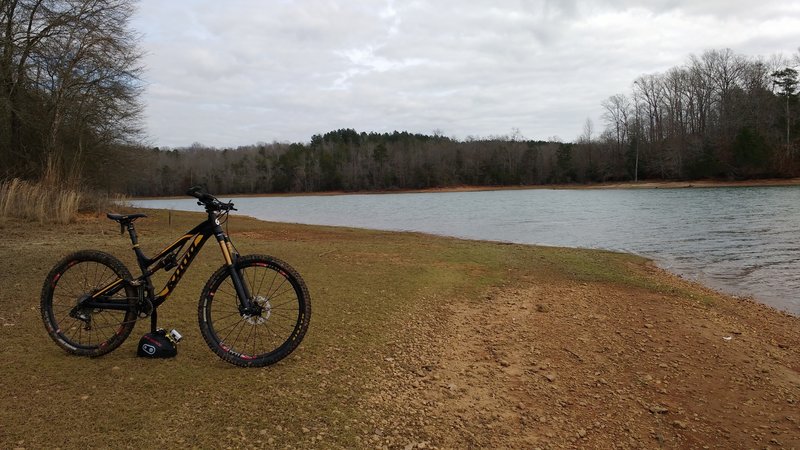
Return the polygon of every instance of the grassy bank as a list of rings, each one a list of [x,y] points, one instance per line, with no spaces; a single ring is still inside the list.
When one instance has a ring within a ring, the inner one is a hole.
[[[84,447],[89,446],[146,448],[191,446],[204,448],[273,446],[345,448],[436,443],[437,430],[415,425],[426,414],[423,409],[410,411],[401,426],[390,420],[400,406],[388,400],[387,364],[406,374],[419,369],[403,365],[412,359],[392,358],[398,346],[419,341],[420,353],[437,352],[437,335],[445,332],[456,309],[480,312],[488,293],[520,288],[542,282],[613,287],[617,291],[662,296],[690,308],[713,309],[734,301],[653,270],[642,258],[613,253],[467,241],[422,235],[267,223],[238,217],[231,220],[230,232],[241,253],[268,253],[291,263],[305,278],[310,290],[313,310],[310,330],[299,350],[278,365],[263,369],[243,370],[220,361],[206,346],[197,327],[197,301],[203,284],[222,261],[213,245],[203,250],[172,297],[159,311],[160,325],[178,329],[184,336],[177,359],[161,361],[142,360],[135,357],[135,344],[148,327],[148,322],[139,323],[128,341],[111,354],[94,360],[69,356],[56,347],[44,331],[39,315],[39,296],[44,275],[64,254],[84,247],[108,250],[133,267],[129,243],[106,218],[84,218],[67,225],[46,225],[10,219],[0,223],[0,256],[5,265],[0,273],[0,388],[4,408],[0,408],[0,448]],[[173,212],[170,225],[165,211],[149,211],[150,217],[137,222],[142,246],[149,255],[172,241],[203,217],[197,214]],[[539,303],[559,302],[545,293]],[[422,329],[428,337],[420,342]],[[167,280],[162,274],[156,284]]]
[[[52,223],[65,224],[75,220],[79,212],[90,213],[105,211],[117,204],[124,202],[125,197],[121,195],[87,191],[72,184],[55,181],[32,182],[16,178],[8,180],[0,180],[0,221],[12,218],[22,219],[44,223]]]
[[[0,219],[13,217],[44,222],[68,223],[75,217],[81,203],[81,194],[75,190],[70,189],[57,185],[48,185],[44,183],[33,183],[19,179],[13,179],[6,181],[0,181]]]

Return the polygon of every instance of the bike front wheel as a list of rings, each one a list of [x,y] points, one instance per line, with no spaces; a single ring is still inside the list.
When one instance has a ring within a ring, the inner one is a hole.
[[[63,349],[72,354],[95,357],[103,355],[117,348],[129,335],[134,327],[137,318],[136,309],[136,291],[126,284],[117,288],[115,293],[107,297],[109,301],[124,305],[128,304],[129,308],[125,310],[80,307],[81,301],[117,281],[131,279],[130,272],[118,259],[111,255],[100,251],[79,251],[64,258],[51,271],[44,282],[41,298],[41,314],[46,329],[51,338]]]
[[[310,296],[307,287],[297,271],[284,262],[272,257],[260,255],[249,255],[238,258],[235,268],[244,284],[256,311],[243,312],[231,276],[231,268],[227,266],[220,268],[208,281],[201,296],[198,309],[200,330],[209,347],[222,359],[235,365],[247,367],[261,367],[276,363],[287,356],[299,345],[307,330],[311,312]]]

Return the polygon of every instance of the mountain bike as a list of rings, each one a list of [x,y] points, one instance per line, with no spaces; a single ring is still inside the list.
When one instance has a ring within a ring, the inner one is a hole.
[[[133,221],[148,216],[140,213],[123,215],[108,213],[108,218],[119,223],[121,233],[128,232],[141,274],[135,278],[121,261],[109,253],[95,250],[82,250],[66,256],[47,275],[41,294],[41,313],[47,333],[62,348],[72,354],[95,357],[109,353],[121,345],[132,331],[137,320],[150,316],[151,332],[157,331],[157,308],[167,300],[206,241],[213,236],[219,245],[225,263],[209,278],[202,291],[198,306],[198,319],[201,333],[211,350],[226,362],[245,367],[261,367],[276,363],[296,349],[307,331],[311,311],[310,296],[305,283],[297,271],[281,260],[265,255],[240,256],[221,224],[227,222],[229,213],[236,210],[232,202],[222,202],[197,186],[187,191],[207,213],[206,219],[151,258],[147,257],[140,247]],[[175,270],[164,286],[156,295],[151,276],[162,269],[166,271]],[[187,249],[177,257],[187,243]]]

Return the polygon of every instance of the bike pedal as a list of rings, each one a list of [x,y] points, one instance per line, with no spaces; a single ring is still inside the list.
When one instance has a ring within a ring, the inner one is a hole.
[[[177,330],[173,329],[168,333],[167,337],[168,337],[172,342],[176,344],[182,339],[182,336]]]

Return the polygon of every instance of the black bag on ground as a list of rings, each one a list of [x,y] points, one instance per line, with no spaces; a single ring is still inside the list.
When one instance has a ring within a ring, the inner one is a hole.
[[[137,350],[137,355],[141,357],[156,358],[169,358],[177,356],[177,348],[175,342],[173,342],[164,330],[160,329],[154,332],[150,332],[142,336],[139,342]]]

